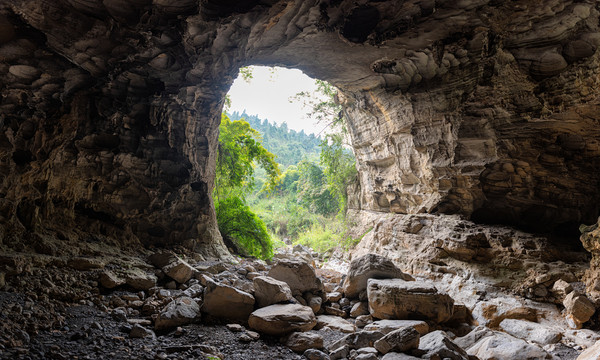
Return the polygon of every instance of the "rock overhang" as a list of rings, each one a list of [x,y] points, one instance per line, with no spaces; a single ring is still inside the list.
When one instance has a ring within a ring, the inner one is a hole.
[[[241,65],[260,64],[295,67],[339,87],[358,163],[359,180],[350,203],[353,208],[398,213],[438,212],[463,214],[477,219],[524,225],[592,221],[598,216],[600,135],[598,128],[598,11],[593,2],[552,1],[542,7],[524,0],[514,6],[482,1],[441,4],[429,1],[383,1],[360,4],[348,1],[174,1],[19,1],[1,1],[0,71],[4,72],[2,115],[3,222],[21,230],[55,229],[64,225],[117,237],[127,233],[147,244],[181,243],[205,249],[207,254],[222,255],[225,251],[218,237],[211,196],[219,116],[226,91]]]

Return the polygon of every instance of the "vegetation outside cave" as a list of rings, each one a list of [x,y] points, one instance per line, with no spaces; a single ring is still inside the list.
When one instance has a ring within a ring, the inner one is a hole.
[[[322,252],[338,247],[349,248],[358,241],[347,236],[347,223],[345,217],[347,199],[346,188],[356,177],[355,159],[347,140],[347,135],[340,106],[337,102],[337,90],[325,81],[316,80],[317,94],[307,91],[300,92],[289,100],[304,103],[311,117],[328,126],[327,133],[318,135],[290,129],[285,121],[279,124],[242,111],[224,113],[220,129],[219,150],[217,169],[217,187],[215,191],[217,218],[220,230],[231,249],[242,255],[264,258],[272,257],[272,248],[292,243],[300,243]],[[251,150],[255,146],[259,146],[272,155],[281,174],[276,171],[274,165],[253,155],[261,153],[259,149]],[[243,68],[239,75],[250,83],[253,77],[252,69]],[[232,135],[239,137],[236,141],[240,146],[230,155]],[[230,178],[239,178],[241,173],[245,179],[232,188]],[[233,166],[236,161],[244,163],[241,168]]]

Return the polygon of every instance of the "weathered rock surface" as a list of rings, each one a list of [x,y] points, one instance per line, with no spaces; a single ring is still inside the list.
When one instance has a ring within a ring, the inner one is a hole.
[[[437,330],[420,337],[418,348],[426,353],[425,358],[431,359],[437,357],[442,359],[463,360],[469,360],[469,356],[465,350],[456,345],[444,331]]]
[[[271,335],[283,335],[295,331],[307,331],[312,329],[317,323],[315,315],[309,307],[296,304],[276,304],[261,308],[253,312],[248,319],[248,323],[251,328],[260,332]]]
[[[317,324],[316,329],[320,329],[326,327],[346,333],[352,333],[356,331],[356,328],[354,324],[342,318],[337,316],[325,315],[318,315],[317,318]]]
[[[589,320],[596,311],[594,304],[584,295],[578,293],[574,291],[569,294],[565,298],[563,302],[565,309],[567,320],[572,328],[578,329],[581,328],[582,324]]]
[[[258,307],[263,307],[292,299],[292,293],[287,283],[275,279],[267,276],[259,276],[252,279],[255,291],[254,295]]]
[[[576,360],[592,360],[597,359],[600,355],[600,341],[595,344],[589,348],[587,349],[578,356]]]
[[[584,225],[580,226],[581,235],[580,239],[585,249],[591,253],[592,257],[589,270],[585,273],[585,280],[587,287],[586,291],[591,295],[593,299],[597,301],[600,300],[600,224],[600,218],[598,218],[597,222],[589,226]]]
[[[392,261],[385,257],[374,254],[367,254],[352,260],[347,276],[344,282],[343,290],[346,297],[351,298],[356,298],[361,292],[366,290],[367,286],[367,280],[371,278],[378,279],[382,279],[397,278],[408,281],[412,280],[411,276],[404,273],[394,265]]]
[[[544,345],[556,343],[561,340],[562,336],[561,332],[546,326],[536,323],[528,321],[512,319],[504,319],[500,324],[500,328],[507,333],[521,339],[534,342],[541,345]]]
[[[269,271],[267,275],[277,280],[287,283],[293,294],[297,294],[301,295],[305,292],[309,291],[322,290],[322,283],[316,276],[314,268],[304,261],[298,260],[279,260]]]
[[[302,353],[308,349],[314,348],[315,349],[323,349],[323,337],[317,333],[311,332],[294,332],[281,341],[281,342],[295,352]]]
[[[179,283],[186,283],[194,274],[194,268],[186,262],[174,254],[169,252],[159,252],[151,255],[149,261],[156,267],[161,269],[168,276]]]
[[[500,359],[522,359],[526,360],[545,359],[550,356],[541,347],[528,343],[522,339],[518,339],[508,334],[492,330],[482,327],[478,327],[464,337],[455,339],[453,343],[466,350],[469,355],[473,355],[483,360]]]
[[[366,325],[364,328],[365,331],[379,331],[385,334],[398,329],[410,326],[414,327],[419,333],[422,336],[429,332],[429,326],[426,322],[417,320],[378,320]]]
[[[410,282],[398,279],[382,280],[369,279],[367,290],[371,315],[376,318],[383,319],[414,319],[429,320],[440,323],[448,320],[452,317],[453,305],[453,300],[446,294],[440,294],[434,286],[418,282]]]
[[[273,1],[232,6],[228,3],[141,1],[137,7],[117,1],[1,1],[3,35],[0,52],[3,96],[0,114],[5,119],[0,130],[1,183],[3,228],[21,231],[79,229],[83,234],[103,234],[105,241],[152,244],[179,243],[201,251],[204,256],[228,256],[217,229],[212,199],[218,123],[225,94],[241,64],[278,64],[297,67],[340,88],[360,175],[348,205],[352,208],[399,213],[437,212],[470,215],[477,219],[542,228],[594,221],[598,214],[598,116],[598,10],[593,2],[551,1],[542,6],[523,0],[522,7],[500,2],[465,2],[451,3],[379,1],[362,5],[349,0],[326,3]]]
[[[207,281],[206,288],[204,294],[204,302],[202,306],[202,311],[212,316],[233,320],[246,321],[254,309],[255,299],[252,295],[227,285],[217,283],[213,281]]]
[[[374,346],[380,353],[385,354],[389,352],[404,352],[419,347],[420,334],[411,326],[406,327],[395,330],[387,334],[382,338],[375,342]]]
[[[192,298],[186,297],[180,297],[170,302],[158,315],[155,321],[154,328],[158,331],[167,329],[191,323],[200,318],[200,306]]]

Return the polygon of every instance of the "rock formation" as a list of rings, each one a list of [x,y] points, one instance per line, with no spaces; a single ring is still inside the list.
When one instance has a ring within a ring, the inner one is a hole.
[[[599,11],[595,1],[521,0],[507,4],[498,1],[472,0],[462,2],[313,0],[307,1],[121,0],[0,0],[0,62],[2,102],[0,106],[0,221],[4,238],[34,232],[62,238],[150,244],[183,244],[213,258],[227,256],[216,226],[211,197],[219,117],[225,94],[240,66],[259,64],[298,68],[339,87],[360,170],[352,208],[399,213],[460,213],[481,221],[505,222],[537,229],[591,222],[598,216],[600,148],[599,140]]]

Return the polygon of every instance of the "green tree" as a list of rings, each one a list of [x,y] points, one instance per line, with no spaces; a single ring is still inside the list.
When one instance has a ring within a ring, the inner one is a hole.
[[[325,215],[335,214],[339,210],[335,198],[330,191],[328,187],[326,178],[322,168],[313,162],[303,161],[298,164],[298,170],[300,174],[297,187],[298,195],[298,202],[308,209],[318,214]]]
[[[354,154],[344,145],[344,134],[330,134],[321,142],[321,148],[320,163],[324,168],[324,172],[327,184],[327,188],[332,196],[337,200],[339,212],[345,213],[347,205],[347,188],[351,182],[355,180],[357,173]]]
[[[221,119],[216,169],[215,203],[216,215],[219,229],[226,242],[231,243],[237,252],[246,255],[264,258],[271,258],[273,251],[273,245],[264,223],[250,209],[245,203],[245,194],[251,191],[254,183],[253,178],[255,163],[259,164],[267,173],[266,189],[273,189],[277,186],[280,170],[273,154],[268,151],[260,144],[260,134],[245,121],[241,120],[231,121],[224,113]]]

